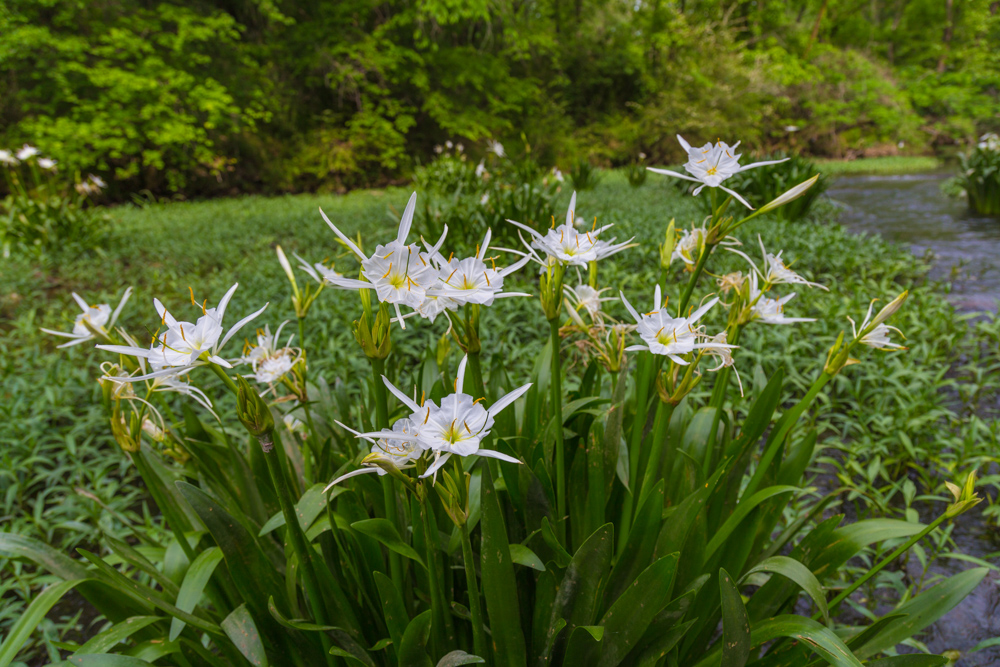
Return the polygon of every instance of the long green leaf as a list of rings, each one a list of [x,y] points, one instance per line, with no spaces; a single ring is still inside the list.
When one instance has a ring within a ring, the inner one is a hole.
[[[743,583],[750,575],[760,572],[777,573],[795,582],[811,597],[827,623],[829,622],[829,613],[826,599],[821,584],[811,570],[795,559],[785,556],[774,556],[758,564],[746,572],[741,579]]]
[[[481,664],[486,663],[485,659],[479,656],[473,655],[461,650],[454,650],[442,657],[438,662],[436,667],[459,667],[463,665],[476,664]]]
[[[526,649],[520,619],[517,585],[502,511],[489,467],[484,465],[482,474],[481,525],[482,530],[481,553],[482,585],[491,627],[495,629],[492,635],[494,654],[494,664],[500,667],[523,667],[526,662]]]
[[[212,547],[200,553],[188,569],[176,599],[176,606],[183,611],[192,612],[202,596],[205,587],[219,563],[223,558],[223,552],[217,547]],[[185,622],[175,617],[170,624],[169,641],[174,641],[182,633]]]
[[[857,655],[862,658],[870,657],[887,650],[924,629],[953,608],[967,596],[982,580],[989,572],[989,568],[975,568],[960,573],[941,582],[894,610],[893,614],[907,615],[897,623],[891,625],[884,631],[857,650]]]
[[[126,655],[112,654],[85,654],[70,656],[65,663],[76,666],[85,667],[147,667],[152,664],[136,657]]]
[[[260,635],[252,617],[245,603],[235,609],[223,620],[221,625],[226,634],[247,660],[253,665],[260,667],[267,667],[268,661]]]
[[[159,616],[136,616],[115,624],[91,638],[76,651],[73,655],[97,654],[107,652],[136,632],[154,623],[165,619]]]
[[[432,619],[432,610],[427,610],[419,615],[409,622],[400,643],[398,654],[398,667],[432,667],[433,663],[428,655],[425,648],[429,639]]]
[[[877,659],[867,663],[866,667],[941,667],[950,663],[949,659],[942,656],[935,655],[911,654],[888,657]]]
[[[386,574],[376,571],[373,575],[378,589],[383,611],[383,616],[393,644],[397,649],[400,645],[403,635],[410,620],[408,616],[401,596],[392,581]]]
[[[862,667],[861,662],[832,630],[809,618],[792,615],[782,615],[759,623],[752,628],[751,639],[754,647],[781,637],[787,637],[801,642],[837,667]]]
[[[720,569],[719,578],[721,601],[723,634],[722,639],[722,664],[728,667],[744,667],[749,657],[751,648],[751,636],[748,616],[740,593],[730,576],[724,569]]]
[[[415,561],[425,567],[424,563],[417,552],[403,541],[396,528],[389,520],[381,518],[377,518],[353,522],[351,528],[378,541],[392,551]]]
[[[772,486],[759,491],[749,498],[741,501],[733,513],[711,539],[706,548],[704,557],[706,561],[724,544],[732,533],[740,524],[747,515],[761,503],[770,498],[783,494],[798,491],[798,487],[788,486]]]
[[[32,633],[48,612],[65,594],[84,580],[76,579],[59,583],[47,588],[35,598],[13,626],[0,647],[0,667],[7,667],[12,662]]]

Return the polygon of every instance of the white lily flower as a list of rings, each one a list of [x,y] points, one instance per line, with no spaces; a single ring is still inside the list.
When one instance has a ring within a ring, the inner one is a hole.
[[[714,368],[707,369],[712,373],[720,370],[725,367],[732,367],[736,375],[741,394],[744,395],[741,379],[735,365],[731,350],[736,347],[727,345],[727,332],[724,331],[707,339],[717,345],[705,349],[704,354],[711,356],[719,357],[719,365]]]
[[[1000,151],[1000,137],[995,133],[987,133],[982,135],[978,144],[978,148],[982,150]]]
[[[580,284],[575,286],[564,285],[564,292],[572,306],[577,310],[584,309],[593,320],[598,320],[602,318],[601,305],[602,302],[613,301],[613,298],[602,298],[600,294],[611,288],[605,288],[598,290],[587,284]]]
[[[284,347],[279,347],[279,340],[282,330],[289,321],[284,321],[273,336],[266,325],[263,330],[257,330],[257,345],[248,345],[251,349],[241,357],[240,362],[250,364],[254,372],[247,376],[262,384],[273,384],[289,373],[301,357],[301,350],[290,347],[294,334],[290,335]]]
[[[15,158],[11,151],[3,149],[0,149],[0,164],[8,166],[15,166],[19,164],[19,160]]]
[[[300,420],[289,413],[283,416],[282,420],[289,432],[301,435],[306,435],[306,425]]]
[[[24,144],[22,148],[17,152],[16,156],[18,160],[23,161],[27,160],[34,156],[39,154],[40,151],[35,147],[28,144]]]
[[[873,308],[876,300],[873,300],[861,325],[857,328],[853,319],[849,317],[847,319],[851,322],[854,339],[860,343],[876,349],[885,350],[909,349],[904,346],[890,341],[889,335],[891,331],[895,331],[905,340],[903,333],[897,327],[878,322],[872,330],[859,338],[859,334],[872,325]]]
[[[558,168],[554,166],[552,169],[552,174],[556,181],[561,183],[564,182],[564,176],[562,172]]]
[[[483,241],[475,256],[470,258],[445,260],[434,248],[432,256],[440,266],[438,280],[427,291],[427,296],[448,300],[443,304],[436,304],[434,308],[447,308],[454,310],[460,306],[469,303],[490,306],[495,298],[502,298],[518,296],[532,296],[526,293],[510,292],[503,292],[504,278],[523,267],[530,259],[526,256],[507,268],[497,269],[493,258],[487,258],[486,253],[493,233],[488,229]],[[488,265],[487,261],[491,262],[492,266]]]
[[[525,243],[533,259],[545,268],[552,262],[583,267],[594,261],[610,256],[630,246],[632,239],[615,245],[614,238],[609,241],[599,240],[599,235],[614,225],[607,225],[597,228],[596,223],[591,231],[580,232],[574,226],[575,219],[576,193],[573,192],[564,224],[550,229],[544,235],[524,224],[511,220],[506,221],[526,231],[533,237],[530,244]],[[538,250],[547,255],[544,260],[533,251]]]
[[[764,270],[759,269],[752,259],[741,251],[728,248],[730,252],[737,254],[749,262],[754,272],[762,278],[767,285],[788,284],[797,284],[815,287],[828,291],[828,288],[820,284],[808,281],[787,266],[781,258],[782,250],[775,254],[767,253],[759,234],[758,239],[764,260],[763,264]]]
[[[194,323],[178,321],[170,314],[158,299],[154,299],[154,306],[168,330],[157,336],[149,349],[131,345],[97,345],[98,349],[148,360],[154,372],[148,374],[130,377],[128,381],[133,382],[157,377],[183,374],[195,367],[213,363],[228,368],[233,366],[219,355],[221,349],[238,331],[264,311],[268,304],[238,322],[223,336],[223,318],[227,306],[239,283],[232,286],[219,303],[217,308],[203,308],[203,315]]]
[[[128,287],[125,291],[117,306],[113,312],[108,304],[90,305],[76,293],[72,293],[73,298],[83,312],[76,317],[72,332],[61,332],[43,328],[40,330],[48,334],[71,339],[69,342],[57,346],[59,349],[77,345],[97,338],[92,330],[104,335],[107,340],[109,330],[114,326],[122,309],[132,293],[132,288]]]
[[[159,443],[163,442],[166,436],[166,430],[156,424],[147,416],[143,421],[141,428],[152,440]]]
[[[654,308],[651,312],[640,315],[620,291],[621,300],[637,324],[636,331],[645,343],[626,347],[626,351],[647,350],[654,354],[666,356],[678,364],[686,365],[690,363],[680,356],[697,350],[719,348],[728,349],[736,346],[720,343],[702,333],[702,327],[694,326],[696,322],[718,302],[718,298],[713,299],[686,317],[673,317],[662,303],[661,286],[657,285],[654,291]]]
[[[344,289],[372,289],[376,291],[379,301],[394,304],[399,323],[405,328],[400,308],[401,304],[417,309],[425,299],[427,289],[437,277],[437,270],[425,258],[416,243],[407,245],[406,240],[411,227],[416,203],[415,191],[411,196],[401,219],[396,239],[387,245],[378,245],[373,255],[368,257],[345,235],[320,211],[323,218],[348,249],[356,255],[362,266],[361,274],[364,280],[341,277],[331,271],[324,273],[324,278],[328,284]],[[316,270],[323,273],[322,265],[315,265]]]
[[[49,158],[39,158],[37,161],[38,166],[43,169],[48,170],[54,170],[58,162]]]
[[[370,452],[361,462],[362,467],[349,472],[335,479],[323,489],[325,493],[334,486],[347,479],[364,474],[377,473],[380,477],[388,473],[382,466],[390,465],[399,470],[415,467],[413,462],[424,453],[416,441],[414,422],[408,418],[403,418],[396,421],[390,431],[383,431],[376,434],[364,434],[351,429],[338,421],[337,424],[357,437],[373,443]],[[378,436],[377,440],[373,439],[373,435]]]
[[[506,156],[505,150],[502,144],[499,141],[491,140],[487,144],[487,150],[493,153],[498,157],[502,158]]]
[[[784,162],[790,158],[757,162],[742,166],[738,162],[742,154],[733,154],[741,142],[730,146],[724,142],[718,141],[715,145],[708,143],[699,148],[694,148],[681,136],[677,134],[677,139],[688,155],[688,162],[683,165],[690,176],[669,170],[656,168],[647,168],[652,172],[701,183],[692,193],[697,196],[704,187],[717,187],[730,195],[752,210],[752,206],[736,192],[722,185],[723,181],[738,173],[762,166]]]
[[[96,188],[99,190],[103,189],[107,187],[107,183],[101,178],[93,174],[88,175],[88,179],[92,187]]]
[[[784,305],[796,296],[794,292],[778,299],[769,298],[763,295],[758,288],[757,273],[751,273],[749,277],[750,288],[749,293],[749,299],[752,304],[752,318],[770,324],[789,324],[815,321],[815,318],[793,318],[784,316]]]

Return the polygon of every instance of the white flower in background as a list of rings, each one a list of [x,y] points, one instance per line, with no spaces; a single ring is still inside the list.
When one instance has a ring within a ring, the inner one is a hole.
[[[416,203],[415,191],[411,196],[401,219],[396,239],[386,245],[377,245],[372,256],[367,256],[345,235],[320,211],[323,218],[348,249],[356,255],[362,266],[361,274],[364,280],[346,278],[335,275],[331,272],[323,274],[327,283],[342,289],[372,289],[376,291],[379,301],[394,305],[399,323],[406,328],[399,305],[407,305],[416,310],[424,300],[427,288],[437,279],[437,270],[425,258],[416,244],[405,244],[411,227]],[[321,273],[328,270],[319,263],[314,267]]]
[[[762,278],[766,285],[789,284],[798,284],[828,290],[825,286],[808,281],[788,267],[781,258],[782,250],[775,254],[767,252],[759,235],[758,239],[764,261],[763,270],[759,269],[752,259],[744,253],[738,250],[730,249],[729,250],[747,260],[756,274]]]
[[[487,173],[484,161],[482,159],[476,167],[475,172],[476,177],[482,179]]]
[[[595,223],[593,230],[584,232],[578,231],[574,225],[575,219],[576,193],[573,192],[564,224],[550,229],[544,235],[526,225],[512,220],[506,221],[529,233],[532,237],[530,244],[525,242],[531,256],[545,268],[553,261],[563,264],[583,267],[594,261],[610,256],[630,246],[632,239],[615,245],[613,237],[610,241],[599,240],[599,235],[614,225],[607,225],[597,228]],[[548,257],[544,260],[533,251],[538,249]]]
[[[307,433],[305,424],[300,420],[291,414],[285,414],[282,419],[285,426],[291,433],[303,436]]]
[[[39,158],[37,161],[38,166],[43,169],[48,170],[54,170],[58,162],[49,158]]]
[[[380,477],[388,473],[383,466],[392,466],[399,470],[415,467],[413,462],[424,453],[416,441],[414,424],[410,418],[403,418],[396,421],[390,431],[379,432],[377,441],[371,434],[363,434],[351,429],[338,421],[337,424],[357,437],[372,443],[370,452],[361,462],[362,467],[347,473],[335,479],[324,488],[324,493],[346,479],[364,474],[377,473]]]
[[[712,347],[705,348],[704,354],[717,357],[719,358],[719,365],[714,368],[707,369],[711,372],[715,372],[720,370],[725,367],[732,367],[736,375],[741,394],[744,395],[741,379],[735,365],[731,350],[736,346],[729,346],[727,343],[727,332],[724,331],[707,339],[710,342],[716,344]]]
[[[487,142],[487,151],[494,153],[497,157],[502,158],[506,155],[504,147],[499,141],[491,140]]]
[[[99,190],[103,189],[107,187],[107,183],[100,177],[91,173],[88,177],[89,182],[91,183],[92,187],[96,188]]]
[[[690,363],[680,356],[701,349],[728,349],[736,347],[729,345],[703,333],[701,326],[695,326],[698,320],[720,300],[716,297],[686,317],[673,317],[662,303],[661,286],[657,285],[654,291],[654,308],[651,312],[640,315],[620,292],[620,298],[637,324],[636,331],[642,339],[644,343],[627,347],[626,351],[647,350],[654,354],[666,356],[678,364],[686,365]]]
[[[750,284],[749,295],[749,300],[752,305],[752,318],[770,324],[788,324],[815,321],[815,318],[793,318],[784,316],[784,305],[796,296],[794,292],[778,299],[767,298],[758,288],[758,282],[756,273],[751,273],[749,277]]]
[[[995,133],[985,133],[980,139],[978,146],[979,149],[994,151],[1000,151],[1000,137]]]
[[[102,350],[148,360],[154,372],[143,375],[129,377],[131,382],[163,376],[180,375],[195,367],[213,363],[231,369],[231,364],[219,355],[221,348],[243,327],[263,312],[268,304],[238,322],[223,336],[223,320],[226,308],[239,283],[232,286],[219,303],[218,308],[206,308],[202,305],[203,315],[194,323],[179,321],[172,316],[158,299],[154,299],[154,306],[167,330],[162,334],[157,334],[153,343],[149,349],[133,345],[97,345]]]
[[[739,270],[722,276],[717,279],[717,284],[721,293],[725,294],[733,290],[739,290],[742,286],[746,279],[746,277]]]
[[[464,145],[460,143],[455,146],[456,153],[463,153],[464,151]]]
[[[905,341],[905,337],[899,329],[893,326],[878,322],[870,332],[859,338],[859,332],[862,332],[872,324],[872,317],[875,300],[873,300],[861,325],[856,327],[853,318],[846,318],[851,322],[854,338],[860,343],[876,349],[885,350],[892,350],[907,349],[905,346],[891,342],[889,336],[891,331],[896,331]]]
[[[435,145],[433,150],[436,154],[440,154],[442,153],[444,149],[441,145]]]
[[[23,161],[27,160],[39,154],[40,151],[35,147],[28,144],[24,144],[22,148],[17,152],[16,156],[18,160]]]
[[[94,331],[103,335],[107,339],[108,333],[117,320],[122,309],[132,293],[132,288],[128,287],[125,291],[117,306],[113,312],[108,304],[90,305],[76,293],[72,293],[73,298],[83,312],[76,317],[72,332],[61,332],[43,328],[41,330],[48,334],[71,339],[70,341],[57,347],[62,348],[73,346],[95,339]]]
[[[692,194],[698,195],[704,187],[716,187],[731,195],[747,207],[753,209],[751,205],[736,192],[723,186],[722,182],[735,174],[754,168],[783,162],[791,158],[758,162],[743,166],[739,164],[740,154],[733,154],[740,142],[731,146],[719,140],[715,145],[708,143],[699,148],[694,148],[681,136],[677,134],[677,139],[688,155],[688,162],[683,165],[689,176],[665,169],[647,168],[653,172],[700,183]]]
[[[474,257],[462,259],[452,259],[442,263],[443,258],[435,252],[433,256],[440,259],[438,280],[428,290],[428,296],[448,299],[454,308],[469,303],[490,306],[495,298],[501,298],[517,296],[532,296],[525,293],[503,292],[504,278],[522,267],[529,261],[529,257],[524,257],[514,264],[506,268],[497,270],[494,258],[486,258],[492,232],[488,228],[482,244]]]
[[[447,140],[445,144],[446,148],[450,150],[452,149],[454,145],[452,141],[451,140]]]
[[[19,160],[8,150],[0,149],[0,164],[8,166],[15,166],[19,164]]]
[[[694,226],[690,229],[681,229],[681,236],[676,243],[671,258],[671,263],[674,259],[678,259],[688,265],[694,266],[699,257],[707,235],[707,229],[705,226],[699,227]]]
[[[564,182],[564,176],[562,172],[558,168],[554,166],[552,169],[552,174],[557,182]]]
[[[598,290],[587,284],[581,284],[574,286],[564,285],[564,292],[573,308],[577,311],[581,309],[585,310],[593,321],[600,319],[602,315],[601,308],[601,303],[614,300],[613,298],[601,298],[601,293],[611,288],[605,288]]]
[[[288,322],[284,321],[273,336],[266,325],[263,330],[257,329],[257,345],[248,344],[249,350],[244,354],[240,361],[251,365],[253,373],[248,376],[263,384],[273,384],[289,373],[301,357],[301,351],[290,346],[295,334],[290,335],[285,346],[280,348],[279,339],[283,328]]]
[[[481,196],[480,200],[480,204],[483,205],[487,204],[490,200],[490,197],[488,193],[485,193]]]

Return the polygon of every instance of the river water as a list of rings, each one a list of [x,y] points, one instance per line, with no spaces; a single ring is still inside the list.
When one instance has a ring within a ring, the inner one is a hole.
[[[827,194],[840,209],[839,221],[849,230],[857,233],[878,234],[887,240],[907,247],[920,257],[932,252],[931,277],[950,283],[949,298],[956,308],[965,311],[996,311],[1000,296],[1000,219],[977,216],[969,212],[965,202],[947,197],[940,191],[940,183],[950,175],[937,173],[899,176],[851,176],[837,178]],[[980,642],[1000,635],[1000,580],[996,572],[991,572],[965,600],[919,637],[934,654],[955,649],[964,655],[955,663],[956,667],[981,667],[1000,664],[1000,647],[994,647],[970,655],[965,653]],[[952,534],[959,552],[982,558],[998,548],[975,511],[959,518]],[[947,576],[975,566],[958,560],[942,559],[930,568],[937,574]],[[919,576],[921,571],[912,562],[910,575]]]
[[[965,202],[947,197],[940,190],[940,183],[951,174],[892,175],[839,177],[828,191],[828,196],[842,207],[840,222],[851,231],[878,234],[887,240],[907,246],[916,254],[922,256],[929,250],[935,255],[930,276],[951,282],[951,299],[957,308],[966,311],[996,311],[1000,293],[1000,220],[971,214]]]

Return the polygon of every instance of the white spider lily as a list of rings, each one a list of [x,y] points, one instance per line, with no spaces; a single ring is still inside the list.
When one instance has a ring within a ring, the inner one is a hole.
[[[763,270],[759,269],[752,259],[741,251],[728,248],[730,252],[737,254],[749,262],[754,272],[762,278],[767,285],[788,284],[797,284],[815,287],[828,291],[828,288],[820,284],[811,282],[807,280],[788,267],[781,258],[782,250],[775,254],[767,253],[760,236],[757,236],[763,257]]]
[[[602,318],[601,305],[602,302],[611,301],[615,300],[609,297],[603,298],[599,296],[609,288],[605,288],[598,290],[587,284],[581,284],[574,286],[564,285],[564,293],[575,311],[582,309],[586,311],[592,320],[598,320]]]
[[[495,154],[497,157],[502,158],[506,156],[505,150],[502,144],[498,141],[494,140],[490,140],[487,144],[487,150]]]
[[[28,144],[24,144],[22,148],[17,152],[16,156],[18,160],[23,161],[27,160],[39,154],[40,151],[35,147]]]
[[[240,362],[250,364],[253,372],[247,376],[263,384],[273,384],[289,373],[301,357],[301,350],[290,347],[294,334],[290,335],[284,347],[280,347],[279,339],[282,330],[289,321],[284,321],[273,336],[266,325],[263,330],[257,330],[257,345],[249,345],[249,351],[241,357]]]
[[[856,327],[853,318],[846,318],[851,322],[854,339],[859,343],[881,350],[890,350],[907,349],[905,346],[891,342],[889,336],[891,331],[896,331],[905,341],[905,335],[896,327],[879,322],[873,323],[872,318],[874,305],[876,300],[873,300],[861,325]],[[859,338],[859,332],[863,332],[874,324],[874,328]]]
[[[54,170],[57,164],[57,161],[49,158],[39,158],[37,162],[39,167],[45,170]]]
[[[784,312],[784,305],[796,296],[794,292],[778,299],[769,298],[763,295],[758,288],[757,275],[752,272],[749,277],[750,288],[749,293],[749,299],[752,304],[752,318],[770,324],[789,324],[815,321],[815,318],[801,318],[785,317]]]
[[[729,346],[727,343],[727,332],[725,331],[707,339],[717,345],[703,349],[705,355],[714,356],[719,358],[719,365],[714,368],[707,369],[711,372],[715,372],[720,370],[725,367],[732,367],[736,375],[741,395],[744,395],[741,379],[735,365],[731,350],[736,346]]]
[[[544,235],[524,224],[511,220],[506,221],[529,233],[532,237],[530,244],[525,243],[532,258],[544,267],[553,262],[569,265],[584,267],[590,263],[614,254],[630,246],[632,239],[615,245],[615,238],[610,241],[599,240],[599,235],[614,225],[607,225],[597,228],[596,223],[591,231],[578,231],[574,225],[575,219],[576,193],[573,192],[564,224],[549,229]],[[538,250],[547,255],[544,260],[533,251]]]
[[[351,429],[338,421],[337,424],[357,437],[372,443],[370,452],[361,462],[362,467],[349,472],[335,479],[324,488],[324,493],[346,479],[365,474],[375,473],[382,476],[388,473],[383,466],[390,465],[400,470],[414,467],[412,463],[424,453],[415,440],[415,425],[411,419],[404,418],[396,421],[390,431],[383,431],[376,434],[364,434]],[[372,435],[377,435],[378,439],[373,439]]]
[[[287,429],[292,433],[296,433],[304,437],[307,433],[306,425],[302,421],[290,414],[285,414],[282,419],[283,422]]]
[[[722,185],[723,181],[736,174],[754,168],[783,162],[789,159],[756,162],[742,167],[739,163],[740,154],[734,153],[740,142],[730,146],[724,142],[719,141],[715,144],[708,143],[699,148],[694,148],[681,136],[677,134],[677,139],[688,155],[688,161],[683,166],[690,176],[669,170],[656,168],[647,168],[652,172],[701,183],[692,193],[697,196],[704,187],[717,187],[730,195],[752,210],[752,206],[736,192]]]
[[[128,287],[125,291],[117,306],[113,312],[108,304],[90,305],[76,293],[72,293],[72,296],[83,312],[76,317],[72,332],[61,332],[43,328],[40,330],[48,334],[71,339],[69,342],[57,346],[59,349],[77,345],[92,340],[96,338],[95,331],[107,340],[109,338],[108,333],[113,327],[122,309],[132,293],[132,288]]]
[[[736,347],[728,344],[718,342],[702,333],[702,328],[694,324],[718,302],[718,298],[713,299],[686,317],[673,317],[662,303],[661,288],[657,285],[654,292],[654,311],[640,315],[620,291],[621,300],[637,324],[636,331],[645,343],[627,347],[626,351],[647,350],[654,354],[666,356],[678,364],[685,365],[691,363],[680,356],[700,349],[720,348],[725,349]]]
[[[203,315],[194,323],[178,321],[170,314],[158,299],[154,299],[154,306],[167,330],[164,334],[158,334],[149,349],[131,345],[97,345],[102,350],[148,360],[154,371],[148,374],[130,377],[128,381],[133,382],[157,377],[182,374],[195,367],[212,363],[231,369],[231,364],[219,355],[220,350],[238,331],[264,311],[268,304],[235,324],[224,336],[222,323],[227,306],[239,283],[232,286],[219,303],[217,308],[203,308]]]
[[[8,166],[15,166],[19,164],[19,160],[15,158],[11,151],[4,149],[0,150],[0,164]]]
[[[488,228],[482,245],[474,257],[444,261],[434,248],[432,255],[444,262],[440,265],[438,280],[427,292],[428,296],[446,300],[444,304],[437,304],[430,310],[448,308],[453,310],[462,305],[469,303],[490,306],[495,298],[501,298],[532,295],[516,292],[503,292],[504,278],[523,267],[530,259],[526,256],[507,268],[497,270],[492,259],[485,256],[493,233]],[[491,262],[492,266],[486,264],[487,260]]]
[[[396,239],[387,245],[378,245],[372,257],[366,256],[355,243],[340,231],[320,209],[322,217],[350,251],[356,255],[362,265],[361,274],[364,280],[346,278],[320,265],[315,265],[316,270],[323,274],[327,283],[343,289],[372,289],[376,291],[379,301],[394,304],[399,323],[405,328],[400,304],[418,308],[425,299],[427,290],[437,277],[437,271],[424,257],[416,244],[407,245],[406,240],[411,227],[416,203],[416,193],[412,193],[401,219]]]

